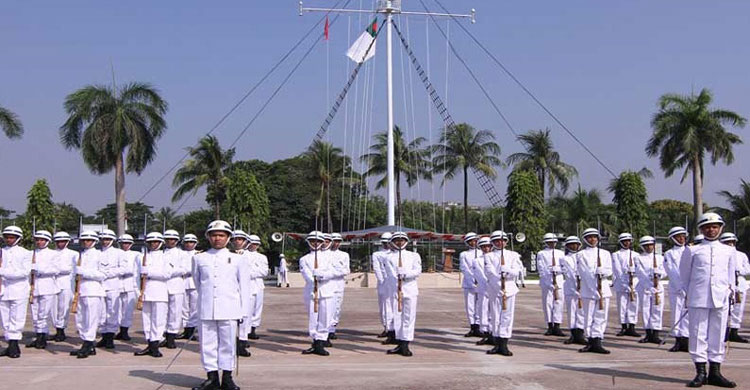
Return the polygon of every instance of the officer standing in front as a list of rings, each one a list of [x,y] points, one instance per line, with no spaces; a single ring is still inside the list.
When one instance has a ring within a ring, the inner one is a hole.
[[[508,342],[512,336],[514,320],[515,299],[519,290],[515,282],[523,267],[520,256],[517,252],[506,249],[509,237],[505,232],[493,233],[491,240],[495,251],[485,259],[485,272],[489,284],[495,292],[495,299],[491,300],[490,307],[492,314],[492,334],[495,347],[487,352],[487,354],[498,354],[504,356],[514,356],[508,348]]]
[[[464,243],[467,245],[468,249],[460,253],[459,258],[459,266],[462,276],[462,286],[466,316],[471,329],[463,336],[467,337],[481,337],[477,306],[479,302],[477,289],[478,283],[474,274],[474,263],[481,254],[477,245],[479,237],[473,232],[469,232],[464,237]]]
[[[612,295],[608,278],[612,275],[612,261],[610,252],[599,247],[601,235],[596,228],[589,228],[583,231],[583,236],[586,248],[577,254],[576,261],[578,274],[581,279],[581,286],[580,293],[583,300],[584,318],[584,329],[588,339],[588,344],[578,351],[606,354],[611,353],[601,345],[606,329],[610,299]]]
[[[168,281],[171,277],[172,270],[167,263],[165,253],[160,250],[164,242],[164,236],[158,232],[152,232],[147,234],[145,241],[147,247],[141,265],[141,277],[145,285],[140,288],[144,295],[138,299],[142,302],[142,317],[143,329],[147,342],[146,348],[134,353],[135,356],[141,356],[162,357],[162,353],[159,351],[160,343],[167,325],[168,305]],[[145,267],[142,263],[145,258]]]
[[[688,314],[690,323],[689,350],[696,369],[696,377],[686,386],[691,387],[700,387],[705,384],[731,388],[736,387],[736,383],[729,380],[721,374],[720,367],[724,360],[726,351],[724,338],[730,306],[734,293],[734,280],[736,267],[735,256],[735,248],[723,244],[718,240],[724,226],[724,220],[716,213],[709,212],[703,214],[699,219],[697,226],[704,238],[700,244],[685,249],[680,260],[680,278],[687,297]],[[708,374],[706,372],[706,363],[710,364]]]
[[[10,358],[19,358],[21,353],[18,343],[21,338],[26,319],[26,314],[29,298],[29,277],[32,267],[32,253],[19,245],[23,235],[23,230],[16,226],[7,226],[2,233],[5,245],[0,254],[0,274],[2,291],[0,295],[0,315],[5,339],[8,343],[8,347],[0,352],[0,356],[6,356]]]
[[[93,231],[83,231],[78,239],[82,247],[77,264],[76,271],[78,290],[73,292],[78,294],[78,306],[76,312],[76,324],[79,335],[82,341],[81,349],[70,352],[70,356],[75,356],[80,359],[97,354],[93,344],[104,313],[106,292],[103,283],[107,276],[104,267],[101,263],[101,253],[94,245],[100,240],[97,233]]]
[[[306,239],[310,252],[302,257],[299,262],[300,266],[300,271],[306,283],[303,292],[303,299],[308,315],[308,333],[312,341],[311,347],[303,351],[302,354],[313,354],[321,356],[328,356],[329,352],[325,348],[330,326],[335,308],[333,301],[334,286],[333,279],[335,273],[330,254],[323,250],[325,238],[323,232],[313,231],[307,235]]]
[[[414,338],[418,296],[419,294],[417,279],[422,272],[421,257],[417,252],[406,251],[409,240],[405,232],[394,232],[390,240],[393,251],[389,253],[384,263],[385,275],[385,285],[392,297],[395,332],[397,347],[386,352],[390,354],[398,354],[406,357],[413,356],[409,348],[409,344]]]
[[[118,321],[120,314],[121,303],[120,296],[122,288],[120,276],[122,272],[122,266],[125,261],[125,256],[122,250],[113,246],[116,237],[114,232],[109,229],[105,229],[99,235],[101,247],[100,252],[100,270],[106,275],[103,284],[106,294],[104,302],[105,308],[101,326],[102,337],[95,347],[110,349],[115,349],[114,336],[118,329],[119,325]]]
[[[199,327],[202,363],[208,378],[192,390],[214,390],[220,388],[224,390],[240,390],[233,381],[232,372],[235,368],[236,342],[239,323],[247,320],[248,306],[247,298],[248,294],[246,268],[235,254],[231,253],[226,247],[233,231],[230,224],[221,220],[215,220],[208,225],[206,235],[211,248],[205,252],[194,255],[192,262],[192,273],[199,296],[199,313],[201,322]],[[219,370],[222,370],[221,386],[219,380]]]

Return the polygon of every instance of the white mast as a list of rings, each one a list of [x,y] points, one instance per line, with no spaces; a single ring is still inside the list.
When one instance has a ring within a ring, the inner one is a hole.
[[[385,14],[386,41],[387,101],[387,204],[387,223],[392,226],[396,225],[395,209],[396,205],[395,186],[395,156],[393,130],[394,126],[393,103],[392,27],[392,14],[419,15],[433,17],[437,16],[444,17],[455,17],[470,18],[473,24],[475,20],[475,10],[471,9],[471,14],[457,14],[402,11],[401,6],[402,0],[378,0],[375,12]],[[373,10],[343,9],[313,8],[305,8],[300,0],[299,5],[299,15],[302,16],[304,12],[351,13],[373,13]]]

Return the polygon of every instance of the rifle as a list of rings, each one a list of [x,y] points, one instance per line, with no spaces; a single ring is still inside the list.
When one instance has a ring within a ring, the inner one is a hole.
[[[398,280],[398,311],[402,313],[403,307],[403,299],[402,284],[402,280],[399,275]],[[401,268],[403,267],[402,254],[402,250],[403,249],[399,248],[399,260],[398,267]]]
[[[145,289],[147,281],[147,276],[143,272],[143,268],[147,266],[147,259],[148,247],[144,251],[141,267],[140,286],[140,292],[136,306],[136,310],[142,310],[143,308],[145,297]]]
[[[657,264],[655,243],[654,245],[653,256],[653,266],[652,270],[653,274],[653,288],[658,289],[659,285],[659,279],[657,275],[656,274],[656,270],[658,266]],[[658,290],[655,292],[654,299],[654,304],[658,306],[659,304],[660,306],[660,296]]]
[[[30,287],[29,300],[29,304],[33,304],[33,297],[35,286],[36,274],[33,269],[30,275]],[[37,252],[35,247],[32,252],[32,268],[36,263],[36,254]]]
[[[503,294],[502,299],[502,310],[506,310],[507,308],[507,302],[505,281],[504,272],[501,271],[500,276],[501,274],[501,289]],[[501,261],[500,265],[502,268],[505,264],[504,255],[504,245],[501,251]]]
[[[71,313],[77,313],[78,304],[80,295],[80,291],[81,277],[80,273],[77,268],[82,266],[82,251],[79,251],[79,255],[77,263],[76,276],[75,283],[74,294],[71,306]]]
[[[576,287],[579,294],[578,303],[577,301],[578,307],[578,309],[582,309],[583,308],[582,299],[580,298],[581,284],[581,279],[579,275],[576,275]]]
[[[319,304],[319,300],[318,283],[317,277],[314,277],[314,295],[313,299],[314,305],[314,313],[318,313]],[[317,247],[314,251],[314,269],[317,270],[318,266],[318,251]]]
[[[629,248],[629,267],[628,271],[629,277],[629,284],[630,290],[629,295],[629,299],[630,303],[635,301],[634,282],[634,273],[629,270],[634,266],[632,256],[632,249]]]
[[[741,294],[740,290],[739,289],[739,281],[740,273],[739,271],[735,271],[735,287],[736,285],[735,292],[735,303],[740,304],[742,303]]]
[[[599,310],[603,310],[604,308],[604,303],[602,291],[602,279],[601,275],[597,273],[596,275],[597,277],[597,292],[599,293],[600,297],[598,302],[598,306]],[[598,242],[597,245],[597,271],[602,265],[601,266],[600,250],[600,242]]]
[[[556,279],[556,273],[553,269],[552,274],[553,292],[553,296],[555,301],[559,300],[558,293],[558,287]],[[553,247],[552,252],[552,267],[556,267],[555,256],[555,250]]]

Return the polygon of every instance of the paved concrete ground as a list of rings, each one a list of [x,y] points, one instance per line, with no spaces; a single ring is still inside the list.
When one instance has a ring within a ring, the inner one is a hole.
[[[375,291],[371,289],[355,289],[347,291],[340,335],[329,357],[303,356],[299,352],[310,344],[306,334],[306,318],[301,301],[301,289],[267,288],[263,325],[259,331],[261,338],[250,348],[254,356],[241,359],[238,383],[245,389],[469,389],[602,389],[682,389],[694,372],[688,354],[666,352],[671,343],[661,347],[637,344],[634,338],[618,338],[613,335],[619,326],[615,317],[610,314],[610,327],[604,344],[614,352],[608,356],[576,353],[577,347],[562,345],[563,338],[543,337],[538,285],[523,289],[516,305],[516,332],[509,346],[516,356],[509,358],[485,354],[486,347],[473,345],[476,339],[462,337],[466,330],[460,289],[421,289],[413,358],[385,355],[386,347],[379,344],[375,334],[380,332]],[[164,358],[134,357],[132,353],[143,345],[143,336],[140,330],[140,315],[137,315],[134,343],[118,343],[115,352],[100,349],[97,356],[82,360],[68,356],[68,352],[79,345],[77,336],[63,343],[54,343],[45,351],[23,348],[21,359],[0,358],[0,389],[155,389],[164,381],[163,389],[183,389],[192,387],[204,378],[196,342],[189,344],[166,375],[161,374],[178,350],[164,350]],[[750,387],[750,346],[733,344],[723,373],[746,388]],[[23,342],[32,337],[29,331]],[[72,323],[68,333],[74,333]]]

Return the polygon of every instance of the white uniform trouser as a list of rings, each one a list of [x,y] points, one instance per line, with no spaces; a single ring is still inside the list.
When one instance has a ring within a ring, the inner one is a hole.
[[[264,297],[264,289],[259,289],[257,293],[253,302],[251,315],[248,319],[250,323],[251,327],[259,327],[261,324],[262,313],[263,309]]]
[[[49,325],[53,320],[53,316],[52,316],[55,305],[56,295],[45,295],[34,297],[31,306],[32,322],[35,333],[42,333],[49,334]]]
[[[501,338],[511,338],[512,336],[514,317],[515,295],[506,298],[506,307],[503,311],[502,304],[502,296],[497,296],[492,301],[490,307],[493,322],[492,326],[492,335]]]
[[[103,297],[79,297],[79,303],[76,315],[76,325],[80,338],[85,341],[95,341],[97,330],[101,322],[102,311],[105,306],[104,299]]]
[[[711,362],[718,363],[723,363],[725,352],[725,343],[724,339],[729,309],[726,304],[724,307],[715,309],[699,308],[692,307],[688,309],[688,313],[690,324],[689,349],[693,361],[699,363]]]
[[[478,300],[477,298],[476,310],[478,323],[480,327],[480,332],[490,332],[489,313],[490,312],[489,305],[489,299],[486,294],[486,290],[478,290],[477,294]]]
[[[579,299],[574,293],[569,295],[565,295],[565,303],[569,328],[570,329],[584,329],[584,312],[583,308],[579,309],[578,304]]]
[[[654,294],[639,294],[640,301],[644,326],[644,329],[662,330],[662,321],[664,305],[664,294],[662,291],[659,295],[659,305],[654,304]]]
[[[69,318],[71,301],[72,301],[73,294],[72,290],[68,289],[62,289],[56,296],[55,304],[53,310],[54,325],[56,328],[65,329]]]
[[[542,300],[542,310],[543,310],[546,323],[562,323],[564,299],[562,288],[557,290],[558,298],[556,301],[554,298],[554,289],[550,286],[546,286],[541,288],[542,294],[541,296]]]
[[[305,305],[308,312],[308,328],[309,336],[314,340],[327,340],[330,326],[335,308],[333,297],[319,297],[318,302],[318,312],[314,313],[314,307],[313,298],[311,297],[305,300]]]
[[[741,328],[742,318],[743,320],[744,311],[746,296],[746,292],[741,292],[741,302],[739,303],[735,302],[732,308],[729,319],[729,327],[738,329]]]
[[[133,290],[128,292],[122,292],[120,295],[120,309],[117,321],[120,327],[124,327],[129,328],[132,326],[134,311],[137,300],[137,295]]]
[[[182,317],[186,327],[196,327],[200,324],[198,309],[198,298],[199,298],[197,289],[187,289],[184,297],[183,306]]]
[[[689,337],[689,315],[686,314],[685,297],[678,292],[674,292],[670,291],[669,296],[673,322],[672,320],[673,328],[672,335],[676,337]]]
[[[467,320],[470,325],[474,325],[479,323],[478,320],[477,313],[478,295],[475,289],[468,288],[464,288],[463,290],[465,309]]]
[[[334,299],[335,309],[333,315],[329,332],[335,333],[336,327],[339,323],[340,320],[341,310],[343,303],[343,299],[344,293],[343,288],[334,292]]]
[[[386,291],[386,287],[379,288],[379,294],[378,294],[381,311],[381,316],[384,326],[387,331],[395,331],[394,318],[394,297]]]
[[[285,271],[278,271],[277,274],[277,284],[282,286],[288,284],[287,276],[287,272]]]
[[[0,319],[2,320],[2,324],[5,340],[20,340],[22,337],[22,332],[25,325],[27,308],[28,304],[28,299],[23,299],[19,300],[6,300],[0,301]]]
[[[235,367],[236,344],[238,320],[202,320],[199,326],[201,350],[201,361],[204,367],[207,372],[222,370],[223,371],[233,371]]]
[[[641,294],[634,293],[634,298],[632,302],[630,299],[630,294],[627,292],[617,292],[616,295],[620,324],[637,324],[639,304]]]
[[[410,296],[403,296],[402,301],[402,310],[398,311],[398,300],[395,296],[392,300],[394,302],[393,311],[395,331],[397,340],[406,341],[413,341],[415,328],[417,306],[418,296],[408,297]]]
[[[176,334],[180,332],[182,327],[182,312],[183,308],[184,294],[168,294],[168,310],[166,328],[166,332]]]
[[[144,335],[148,341],[152,342],[157,341],[161,341],[167,324],[168,302],[158,302],[148,301],[143,303],[142,318]]]
[[[116,290],[106,291],[104,317],[101,322],[102,328],[101,333],[114,333],[118,331],[120,312],[120,292]]]
[[[610,298],[603,298],[603,304],[604,308],[600,311],[599,306],[599,300],[597,299],[583,298],[584,322],[584,329],[586,337],[595,338],[602,338],[603,340],[607,324],[609,304]]]
[[[251,293],[249,303],[247,307],[248,311],[246,312],[248,320],[243,322],[239,327],[239,339],[243,341],[248,341],[248,335],[252,329],[252,324],[251,319],[255,309],[255,303],[257,299],[257,293],[252,295]]]

